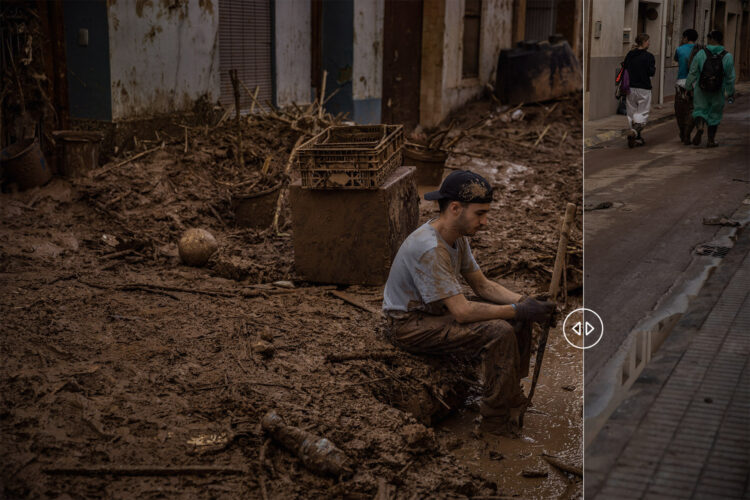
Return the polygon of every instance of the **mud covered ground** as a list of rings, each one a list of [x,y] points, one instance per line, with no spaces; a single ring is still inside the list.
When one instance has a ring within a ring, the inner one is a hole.
[[[231,199],[285,180],[282,172],[303,124],[283,118],[254,117],[243,131],[245,168],[237,167],[233,136],[227,125],[186,128],[186,136],[137,137],[133,147],[81,180],[55,180],[44,187],[21,193],[0,195],[0,312],[2,319],[0,380],[1,476],[3,497],[222,498],[353,498],[576,497],[581,480],[546,464],[544,452],[581,468],[581,358],[554,329],[534,405],[517,440],[473,434],[476,392],[472,369],[457,362],[419,357],[395,351],[383,338],[380,316],[331,294],[337,288],[302,282],[294,275],[291,226],[283,209],[278,233],[271,228],[247,229],[234,226]],[[447,140],[458,153],[450,155],[448,167],[479,170],[498,188],[489,230],[471,240],[479,263],[488,275],[523,294],[546,291],[554,260],[558,229],[566,201],[581,205],[581,101],[574,99],[523,107],[524,119],[511,120],[511,111],[486,100],[471,103],[457,115]],[[299,459],[263,433],[258,423],[268,410],[276,410],[288,423],[331,440],[350,457],[354,474],[339,479],[308,472]],[[221,248],[205,268],[186,268],[177,257],[176,240],[189,227],[205,227],[215,235]],[[581,237],[579,217],[571,242],[564,312],[580,303]],[[337,287],[371,309],[378,310],[383,287]],[[177,467],[214,466],[210,473],[177,475]],[[89,470],[89,475],[56,474],[54,469],[110,468]],[[433,217],[437,207],[422,203],[421,220]],[[134,477],[122,474],[134,467],[150,470],[149,475]],[[357,359],[337,360],[334,356],[353,353]]]

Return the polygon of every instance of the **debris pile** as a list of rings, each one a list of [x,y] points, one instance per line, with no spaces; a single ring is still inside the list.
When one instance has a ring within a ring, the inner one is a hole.
[[[125,495],[142,498],[161,496],[234,496],[280,498],[380,497],[489,496],[504,494],[492,480],[463,466],[431,424],[462,406],[476,386],[475,374],[458,360],[437,360],[396,351],[382,336],[381,287],[324,287],[298,281],[293,268],[290,226],[283,197],[277,227],[256,228],[236,227],[231,197],[286,184],[295,171],[286,169],[296,143],[338,120],[314,107],[277,110],[265,106],[261,113],[240,117],[242,149],[238,149],[237,116],[230,111],[205,124],[179,122],[181,135],[160,131],[138,138],[136,147],[78,180],[55,179],[46,186],[19,193],[0,193],[0,271],[3,363],[0,367],[0,431],[6,438],[2,449],[4,497]],[[470,168],[484,174],[498,190],[487,232],[471,242],[486,274],[508,280],[517,291],[530,294],[546,288],[552,270],[560,218],[568,201],[581,205],[580,101],[572,99],[506,110],[487,100],[472,103],[455,115],[444,134],[448,168]],[[261,429],[261,420],[271,410],[283,416],[286,425],[332,442],[349,459],[352,473],[340,479],[312,472],[298,456]],[[189,228],[202,228],[214,235],[218,249],[203,268],[184,266],[178,255],[178,240]],[[580,225],[571,234],[568,289],[573,290],[580,264]],[[569,402],[560,405],[572,420],[579,419],[579,406]],[[435,215],[425,204],[420,220]]]

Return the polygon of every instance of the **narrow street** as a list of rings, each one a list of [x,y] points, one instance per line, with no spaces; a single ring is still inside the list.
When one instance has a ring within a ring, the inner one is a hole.
[[[703,223],[706,219],[732,216],[750,191],[750,95],[739,93],[735,104],[726,106],[723,121],[717,133],[718,149],[705,148],[705,134],[702,147],[682,145],[679,141],[674,119],[644,130],[645,146],[628,150],[624,138],[614,139],[585,152],[584,190],[585,200],[585,306],[598,312],[604,322],[604,335],[600,343],[585,353],[586,407],[588,420],[590,404],[597,406],[597,395],[588,391],[599,383],[623,383],[617,378],[601,381],[621,372],[610,365],[622,362],[615,355],[638,324],[652,313],[664,296],[680,289],[676,285],[686,279],[685,272],[695,255],[696,246],[712,241],[723,227]]]

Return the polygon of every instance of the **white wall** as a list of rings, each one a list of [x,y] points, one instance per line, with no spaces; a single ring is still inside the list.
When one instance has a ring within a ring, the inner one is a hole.
[[[463,19],[465,4],[464,0],[446,0],[445,11],[444,61],[443,70],[443,109],[446,114],[480,94],[485,84],[495,79],[495,75],[500,49],[512,47],[512,32],[513,2],[502,0],[483,0],[482,5],[480,35],[479,77],[466,79],[462,78],[463,44]]]
[[[592,23],[591,32],[591,48],[590,57],[609,57],[613,56],[620,57],[624,56],[631,47],[637,34],[636,20],[638,0],[630,0],[632,9],[626,9],[626,1],[621,0],[600,0],[592,3],[592,10],[590,19]],[[631,28],[631,44],[623,44],[623,30],[626,26]],[[594,29],[597,22],[601,22],[601,32],[598,38],[594,37]],[[630,19],[626,21],[626,10],[628,10]]]
[[[375,98],[380,99],[382,94],[383,42],[384,0],[354,0],[353,69],[352,84],[353,100],[362,100]]]
[[[213,3],[209,0],[186,0],[175,3],[175,7],[164,6],[167,2],[156,1],[110,0],[108,9],[113,121],[125,118],[163,113],[192,108],[193,101],[206,93],[211,102],[217,101],[220,95],[218,45],[218,2]]]
[[[278,106],[287,106],[293,103],[311,103],[311,4],[309,0],[275,0],[275,41],[276,93]]]

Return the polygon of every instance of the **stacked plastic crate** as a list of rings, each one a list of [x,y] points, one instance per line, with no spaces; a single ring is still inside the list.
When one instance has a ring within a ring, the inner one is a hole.
[[[301,174],[302,187],[308,189],[378,189],[384,181],[402,162],[402,149],[404,142],[403,125],[371,125],[369,126],[336,126],[330,127],[308,141],[299,148],[296,158],[297,166]]]

